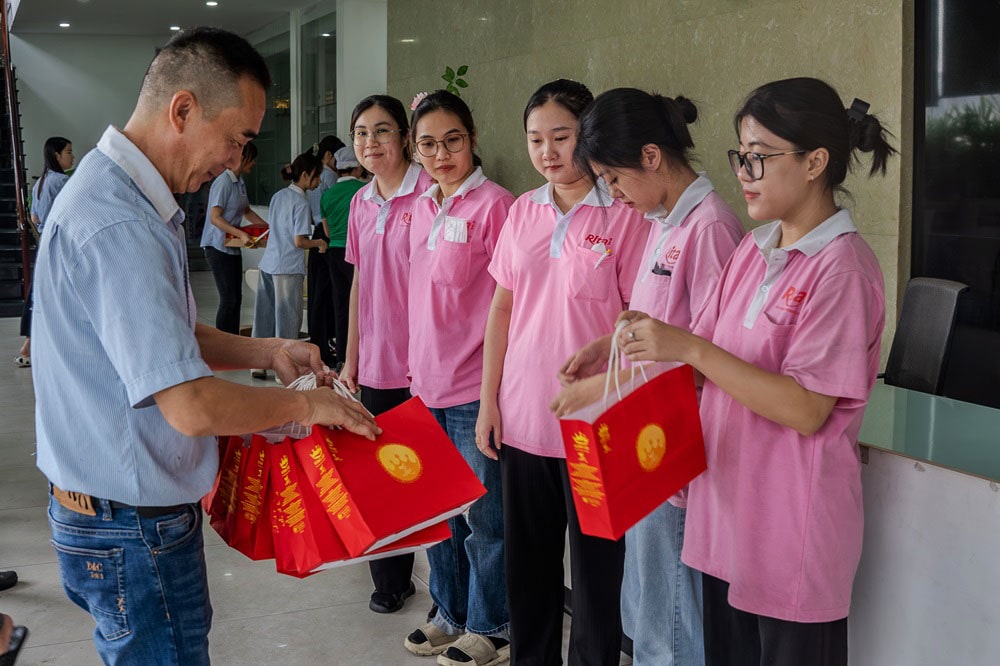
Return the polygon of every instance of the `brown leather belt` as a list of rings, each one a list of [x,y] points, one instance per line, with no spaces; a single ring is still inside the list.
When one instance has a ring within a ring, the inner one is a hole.
[[[182,504],[170,506],[133,506],[110,500],[102,500],[87,494],[63,490],[51,483],[52,495],[61,505],[69,510],[83,515],[96,516],[96,507],[106,501],[112,509],[127,509],[134,510],[140,517],[149,518],[155,518],[165,515],[182,511],[189,504]]]

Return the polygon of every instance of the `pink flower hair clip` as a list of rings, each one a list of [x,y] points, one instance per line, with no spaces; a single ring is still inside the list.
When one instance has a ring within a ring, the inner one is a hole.
[[[415,110],[419,105],[423,99],[427,97],[429,93],[425,92],[421,92],[416,94],[413,99],[410,106],[411,110]]]

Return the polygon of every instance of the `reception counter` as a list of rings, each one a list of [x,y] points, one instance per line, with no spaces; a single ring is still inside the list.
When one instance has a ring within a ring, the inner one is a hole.
[[[851,666],[930,666],[953,665],[972,666],[1000,663],[1000,410],[878,384],[872,393],[860,434],[865,515],[864,550],[855,583],[849,629]]]

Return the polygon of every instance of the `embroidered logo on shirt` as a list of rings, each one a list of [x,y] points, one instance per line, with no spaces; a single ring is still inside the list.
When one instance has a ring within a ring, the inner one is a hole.
[[[798,313],[808,294],[803,290],[798,290],[795,286],[791,286],[779,297],[776,308],[790,312]]]
[[[407,226],[407,227],[411,226],[412,220],[412,212],[403,212],[400,218],[402,226]]]
[[[597,234],[590,234],[585,237],[585,241],[593,245],[602,244],[606,246],[610,247],[612,240],[611,238],[604,238]]]
[[[471,232],[474,229],[475,225],[475,221],[473,220],[467,220],[466,224],[467,230]]]
[[[668,266],[674,266],[680,258],[681,254],[681,250],[675,246],[672,246],[667,252],[665,256],[665,264]]]

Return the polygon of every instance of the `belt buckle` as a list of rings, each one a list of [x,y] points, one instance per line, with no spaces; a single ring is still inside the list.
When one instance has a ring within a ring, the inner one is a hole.
[[[52,484],[52,495],[58,501],[60,505],[69,510],[82,515],[93,516],[97,515],[90,495],[76,492],[65,491]]]

